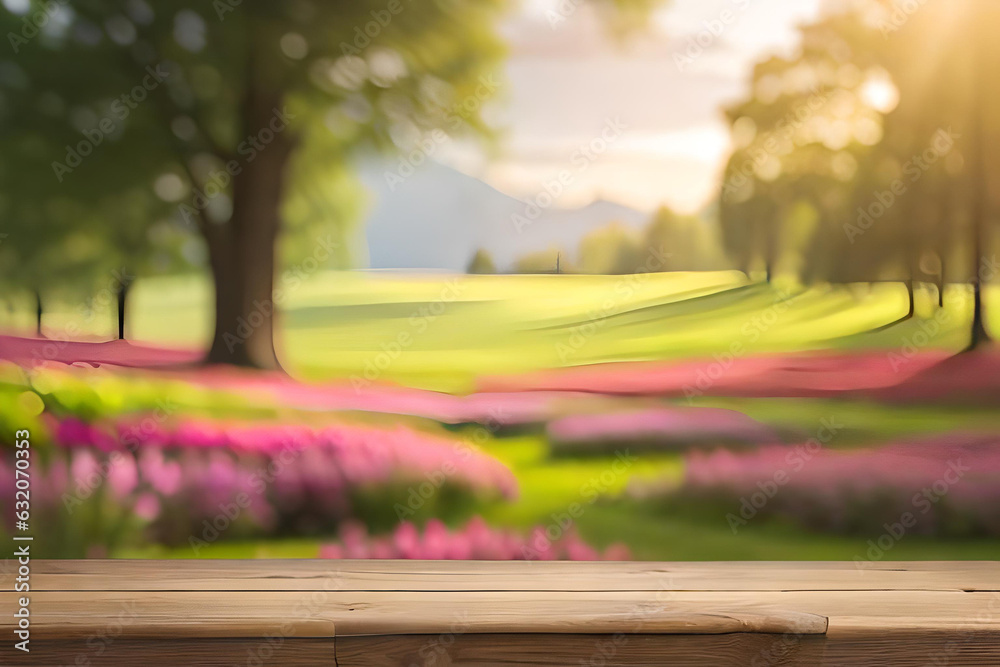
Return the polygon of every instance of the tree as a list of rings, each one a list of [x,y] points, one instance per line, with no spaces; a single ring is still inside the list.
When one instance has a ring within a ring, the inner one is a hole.
[[[917,282],[935,282],[940,296],[948,279],[972,282],[975,296],[972,347],[984,340],[980,270],[987,263],[997,217],[997,198],[989,184],[1000,174],[995,73],[1000,62],[1000,51],[985,27],[1000,18],[996,5],[972,0],[923,5],[912,13],[887,0],[857,0],[802,29],[802,50],[793,60],[771,59],[755,68],[751,98],[728,111],[737,148],[728,167],[721,208],[728,248],[739,253],[745,266],[761,255],[769,272],[787,250],[788,222],[797,217],[813,228],[804,247],[805,278],[836,281],[904,281],[910,294],[909,317],[913,312],[913,285]],[[817,94],[828,102],[814,107],[808,101]]]
[[[914,12],[901,12],[899,6],[886,0],[857,1],[870,29],[865,54],[885,69],[899,93],[899,105],[885,117],[885,137],[878,149],[884,165],[880,186],[894,188],[894,205],[888,205],[879,224],[898,230],[892,240],[901,247],[909,267],[909,278],[927,279],[928,257],[941,293],[948,277],[973,284],[974,308],[969,349],[977,348],[989,340],[983,317],[983,285],[988,282],[1000,203],[994,184],[1000,176],[1000,95],[995,92],[1000,74],[1000,46],[991,31],[1000,19],[1000,5],[976,0],[956,0],[946,3],[927,3]]]
[[[29,176],[40,199],[73,198],[97,211],[96,197],[117,189],[150,188],[161,178],[179,179],[188,196],[166,204],[205,239],[216,292],[216,330],[208,361],[276,368],[273,340],[275,254],[286,204],[295,199],[298,187],[309,187],[344,164],[350,153],[365,145],[420,147],[431,127],[481,128],[477,110],[496,85],[492,70],[500,53],[500,42],[490,31],[503,6],[500,2],[429,3],[417,10],[401,2],[273,2],[257,1],[201,3],[173,0],[156,3],[95,0],[71,4],[60,14],[64,23],[18,45],[21,90],[8,120],[11,131],[39,139]],[[60,110],[50,116],[35,111],[45,95],[58,97]],[[5,10],[8,31],[19,36],[22,21]],[[18,150],[4,156],[14,164]]]
[[[620,223],[612,223],[586,235],[580,242],[578,257],[579,272],[600,275],[623,275],[637,272],[642,266],[644,260],[641,236]]]
[[[503,48],[495,25],[507,5],[500,0],[462,0],[414,5],[398,0],[215,0],[211,3],[180,0],[84,0],[60,6],[34,1],[23,17],[0,9],[0,25],[18,56],[0,90],[10,102],[4,121],[14,139],[6,143],[8,165],[26,157],[31,167],[16,176],[43,198],[73,197],[89,204],[95,195],[115,189],[148,188],[161,178],[179,178],[187,197],[169,203],[205,241],[215,289],[215,331],[207,361],[276,369],[274,342],[276,246],[286,229],[286,206],[304,188],[330,208],[339,205],[320,184],[335,177],[354,153],[367,146],[399,149],[404,153],[397,179],[448,132],[486,132],[478,111],[498,85],[495,69]],[[603,0],[628,25],[649,12],[653,0]],[[56,14],[42,29],[32,28],[36,15]],[[52,113],[37,113],[46,104]]]
[[[719,210],[726,250],[747,274],[762,267],[768,280],[785,265],[800,269],[805,280],[840,280],[859,279],[841,272],[846,267],[856,275],[870,276],[879,270],[869,261],[843,261],[846,255],[863,256],[847,241],[843,226],[848,218],[853,192],[860,186],[859,167],[882,137],[882,113],[873,105],[868,92],[886,77],[873,60],[859,56],[856,44],[868,38],[869,30],[854,13],[838,13],[802,28],[802,51],[792,59],[772,57],[754,67],[748,98],[726,110],[735,149],[725,170]],[[797,262],[800,257],[818,249],[820,253]]]
[[[491,254],[487,250],[480,248],[475,254],[469,264],[467,271],[470,274],[495,274],[497,270],[496,266]]]
[[[184,246],[192,241],[190,234],[169,217],[163,217],[162,204],[149,190],[137,188],[130,191],[111,194],[98,201],[89,216],[78,218],[77,223],[86,229],[107,229],[103,235],[90,234],[87,238],[98,243],[85,274],[91,279],[85,284],[92,285],[92,296],[83,303],[81,310],[85,316],[92,317],[99,307],[107,305],[112,312],[114,329],[118,339],[124,340],[127,334],[128,298],[135,281],[144,276],[192,270],[192,263],[183,256]]]
[[[569,263],[565,252],[558,248],[553,247],[545,250],[531,252],[518,259],[515,264],[514,271],[521,274],[547,274],[574,273],[575,269]]]
[[[0,266],[2,270],[2,282],[9,294],[26,293],[33,303],[36,336],[45,337],[43,318],[55,290],[80,290],[82,286],[81,278],[90,268],[87,263],[90,257],[90,249],[86,243],[81,244],[72,235],[72,227],[67,223],[77,211],[66,202],[52,201],[32,206],[13,206],[8,200],[0,200],[0,216],[5,220],[4,237],[0,243]],[[38,233],[45,221],[50,229],[55,228],[60,232],[52,237]]]
[[[729,262],[725,259],[717,228],[713,221],[693,216],[682,216],[666,207],[662,207],[656,211],[645,232],[645,250],[649,261],[643,260],[641,264],[660,267],[659,271],[711,271],[729,268]]]

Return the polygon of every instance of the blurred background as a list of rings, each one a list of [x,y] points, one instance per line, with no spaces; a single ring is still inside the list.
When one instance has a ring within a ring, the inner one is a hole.
[[[991,558],[1000,547],[1000,372],[997,233],[1000,210],[999,6],[989,0],[369,0],[364,1],[0,0],[0,336],[0,532],[15,533],[15,432],[31,432],[31,525],[38,557],[240,557],[737,560],[843,559],[862,567],[881,560]]]

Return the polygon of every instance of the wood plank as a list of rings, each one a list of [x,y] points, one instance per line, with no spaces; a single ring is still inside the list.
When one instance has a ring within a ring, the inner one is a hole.
[[[701,610],[732,612],[765,610],[811,614],[829,618],[828,634],[864,631],[874,627],[882,631],[910,630],[987,631],[1000,632],[1000,593],[981,593],[921,591],[734,591],[602,592],[529,592],[477,593],[473,596],[449,592],[426,592],[404,593],[375,592],[355,594],[353,599],[364,601],[368,606],[338,620],[338,635],[380,633],[395,633],[406,627],[410,615],[423,615],[420,624],[435,616],[438,624],[446,620],[445,614],[466,613],[470,626],[479,632],[479,620],[485,616],[509,616],[514,623],[538,616],[559,616],[565,607],[622,604],[627,612],[641,619],[646,611],[677,610],[691,613]]]
[[[246,592],[142,592],[82,592],[34,592],[31,598],[32,629],[38,636],[54,639],[75,639],[108,632],[109,624],[120,635],[138,638],[201,637],[256,637],[274,634],[287,637],[324,637],[342,635],[434,634],[455,626],[474,633],[607,633],[720,634],[736,632],[822,634],[828,629],[826,617],[764,606],[715,607],[701,603],[672,605],[654,602],[644,593],[534,593],[535,597],[526,599],[522,593],[465,594],[461,593],[430,593]],[[16,594],[1,593],[0,606],[14,609]],[[14,631],[15,618],[0,616],[0,630]]]
[[[925,667],[932,665],[967,667],[1000,664],[1000,644],[984,636],[952,637],[924,633],[890,638],[880,636],[860,641],[833,641],[820,637],[789,638],[746,634],[713,636],[610,635],[461,635],[358,637],[334,639],[180,640],[139,640],[123,638],[98,642],[33,640],[31,654],[13,650],[9,644],[0,645],[0,664],[16,667],[36,667],[40,665],[86,665],[96,667],[155,667],[239,665],[322,667],[410,667],[420,665],[463,667],[490,665],[533,665],[537,667],[577,667],[584,665],[658,667],[668,663],[672,667],[744,667],[752,665],[817,667],[856,664]]]
[[[862,568],[846,562],[816,562],[608,563],[560,562],[288,560],[280,561],[236,561],[52,560],[32,563],[32,589],[37,590],[253,590],[430,591],[434,590],[527,591],[559,590],[564,591],[751,590],[905,590],[1000,591],[1000,562],[888,562],[867,564]],[[0,590],[13,591],[14,573],[10,567],[0,574]]]
[[[531,665],[537,667],[664,667],[749,667],[842,667],[850,665],[909,667],[981,667],[1000,664],[1000,643],[994,635],[957,636],[949,634],[918,633],[889,636],[884,634],[863,638],[795,637],[741,634],[717,636],[608,635],[604,636],[526,635],[471,635],[419,637],[349,637],[337,639],[337,659],[340,667],[400,667],[427,666],[474,667],[508,665]]]
[[[339,667],[397,667],[430,666],[473,667],[511,665],[531,665],[537,667],[576,667],[591,665],[603,667],[696,667],[745,667],[749,665],[775,667],[820,666],[825,647],[822,637],[807,637],[782,647],[774,635],[734,634],[719,636],[670,635],[476,635],[419,637],[415,636],[337,638],[337,658]]]
[[[335,639],[269,638],[241,639],[142,639],[110,638],[62,641],[32,639],[30,653],[14,650],[7,641],[0,646],[0,665],[15,667],[36,667],[60,665],[79,667],[211,667],[222,665],[265,667],[336,667]]]
[[[647,615],[669,612],[700,613],[778,612],[811,614],[829,619],[828,633],[848,634],[876,628],[880,631],[912,630],[983,631],[1000,632],[1000,593],[981,593],[922,591],[753,591],[583,592],[528,592],[484,592],[469,594],[450,592],[373,592],[343,594],[351,613],[344,614],[342,605],[336,613],[338,635],[423,633],[424,629],[445,627],[459,619],[465,622],[470,632],[488,632],[497,622],[510,633],[525,624],[542,633],[541,624],[552,622],[557,631],[561,620],[572,619],[579,609],[601,609],[606,612],[620,614],[622,619],[633,619],[643,632],[654,632],[645,622]],[[340,594],[332,594],[331,604],[339,604]]]
[[[619,632],[719,632],[710,621],[717,616],[725,631],[739,618],[745,629],[767,630],[760,620],[745,620],[756,614],[788,623],[799,617],[811,633],[822,629],[795,614],[809,614],[830,619],[827,631],[830,636],[913,630],[1000,632],[1000,593],[926,592],[922,591],[714,592],[671,592],[659,598],[644,592],[517,592],[483,593],[428,592],[319,592],[306,595],[296,592],[150,592],[137,596],[128,592],[37,592],[32,595],[33,629],[47,637],[72,638],[100,631],[108,620],[130,615],[125,631],[130,636],[250,637],[281,631],[292,637],[337,636],[380,634],[433,634],[459,623],[470,633]],[[3,593],[0,598],[3,608],[13,608],[15,594]],[[13,616],[0,616],[0,631],[12,630]],[[289,623],[293,631],[280,630]]]
[[[315,664],[428,666],[453,665],[687,665],[973,665],[1000,664],[1000,563],[880,563],[861,570],[852,563],[616,563],[357,561],[33,561],[31,577],[32,660],[0,644],[0,664],[73,664],[82,654],[89,665],[226,664]],[[0,591],[0,609],[13,609],[20,594]],[[0,614],[0,634],[12,635],[13,615]],[[85,653],[96,646],[106,649],[99,657]],[[275,654],[253,657],[254,648]],[[8,561],[6,584],[14,585]]]
[[[150,592],[86,592],[30,592],[31,636],[43,639],[82,639],[114,633],[118,636],[136,638],[256,638],[268,636],[311,638],[328,638],[336,635],[333,614],[343,609],[341,604],[328,604],[319,593],[278,593]],[[19,593],[0,593],[0,609],[14,609]],[[12,614],[0,614],[0,630],[12,634],[15,624]]]

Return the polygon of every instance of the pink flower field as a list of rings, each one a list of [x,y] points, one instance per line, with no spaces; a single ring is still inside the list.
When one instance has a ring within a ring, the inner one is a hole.
[[[555,450],[570,453],[584,453],[588,451],[603,451],[608,446],[616,447],[630,445],[656,451],[681,451],[690,446],[730,443],[752,444],[776,442],[777,437],[773,430],[737,411],[713,408],[668,407],[600,413],[583,413],[554,420],[547,426],[547,434]]]
[[[720,449],[710,452],[692,451],[686,456],[684,481],[677,498],[711,500],[746,522],[764,516],[788,519],[807,529],[862,533],[880,529],[885,522],[896,522],[907,512],[916,519],[913,531],[924,534],[993,535],[1000,531],[1000,448],[996,436],[954,435],[872,448],[838,451],[808,445],[763,447],[752,452],[740,453]]]
[[[451,532],[441,521],[429,520],[422,533],[413,523],[403,522],[387,537],[374,537],[369,535],[363,524],[351,522],[342,526],[338,542],[322,546],[319,557],[335,559],[417,559],[440,560],[575,560],[580,561],[613,560],[619,561],[631,559],[628,549],[622,544],[611,545],[602,554],[583,542],[574,531],[550,537],[545,528],[535,527],[525,537],[514,532],[490,528],[482,518],[475,517],[460,529]]]
[[[76,418],[49,419],[54,450],[46,465],[35,468],[35,511],[47,515],[52,522],[70,523],[80,518],[79,508],[98,508],[103,526],[142,524],[147,539],[170,544],[190,543],[224,531],[233,536],[265,535],[288,531],[307,534],[326,530],[357,514],[359,504],[373,504],[411,516],[421,509],[476,499],[511,499],[517,495],[517,483],[510,469],[466,441],[423,433],[406,427],[384,428],[339,424],[318,428],[185,419],[172,428],[154,427],[151,419],[129,417],[90,424]],[[8,460],[0,458],[0,492],[13,494],[13,469]],[[99,536],[114,541],[114,530]]]

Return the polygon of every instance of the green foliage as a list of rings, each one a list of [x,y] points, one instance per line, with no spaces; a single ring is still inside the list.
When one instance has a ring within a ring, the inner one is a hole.
[[[522,274],[541,274],[574,273],[575,269],[569,264],[567,253],[557,248],[551,248],[545,250],[529,253],[515,263],[514,272]]]
[[[801,268],[801,220],[817,219],[814,239],[821,242],[832,258],[811,257],[808,277],[833,278],[833,271],[843,265],[842,225],[848,216],[854,189],[864,186],[859,166],[882,137],[882,114],[869,102],[865,91],[884,80],[885,73],[863,49],[874,37],[855,13],[837,13],[802,29],[802,50],[795,59],[771,58],[756,65],[752,76],[749,97],[728,110],[735,150],[725,169],[719,213],[727,251],[745,272],[767,267],[769,274],[788,266]],[[854,263],[850,265],[863,273],[867,270]]]
[[[0,62],[0,120],[8,129],[0,140],[0,172],[7,187],[0,204],[5,233],[3,278],[33,287],[67,283],[81,274],[103,276],[119,259],[162,267],[177,256],[185,235],[226,223],[233,213],[237,171],[267,149],[267,128],[247,126],[246,97],[254,89],[276,90],[275,115],[282,114],[299,145],[289,167],[292,178],[283,206],[289,259],[302,257],[320,233],[341,234],[358,217],[360,198],[346,165],[353,154],[368,147],[409,147],[428,128],[443,127],[451,132],[486,131],[477,114],[486,97],[481,78],[494,73],[503,47],[493,28],[505,5],[498,1],[411,5],[400,0],[360,2],[166,1],[151,5],[143,1],[90,0],[61,6],[39,31],[32,27],[47,3],[35,2],[24,17],[0,7],[0,29],[13,40],[15,55]],[[344,245],[330,265],[347,265]]]
[[[730,268],[724,255],[716,226],[711,221],[695,216],[681,216],[662,206],[652,217],[646,228],[640,231],[632,230],[621,223],[613,223],[590,233],[581,240],[575,264],[567,262],[566,253],[553,249],[529,254],[517,263],[517,273],[555,273],[555,254],[560,256],[560,272],[599,275],[622,275],[679,271],[715,271]]]
[[[729,263],[724,256],[717,228],[714,223],[698,217],[678,215],[666,207],[661,207],[654,215],[645,232],[645,246],[648,256],[648,263],[644,265],[646,270],[665,271],[712,271],[730,268]]]
[[[771,270],[792,270],[808,280],[859,281],[892,280],[934,281],[975,279],[977,264],[991,253],[988,239],[995,233],[997,199],[983,194],[1000,166],[991,156],[998,154],[1000,139],[992,81],[1000,61],[1000,50],[984,26],[996,25],[1000,17],[994,4],[968,0],[914,5],[913,12],[883,0],[857,0],[802,29],[802,51],[793,59],[772,58],[754,68],[750,97],[728,110],[736,149],[726,169],[720,211],[727,249],[745,270],[765,265]]]
[[[607,227],[591,233],[581,241],[579,252],[579,272],[584,273],[602,275],[610,275],[634,273],[640,271],[644,260],[642,242],[638,235],[619,223],[613,223]]]
[[[166,268],[180,258],[211,269],[216,289],[216,325],[209,360],[275,369],[271,315],[235,346],[228,336],[251,316],[250,305],[272,301],[275,264],[296,262],[289,270],[349,265],[346,229],[357,219],[361,201],[347,165],[363,150],[419,150],[432,132],[492,137],[480,111],[502,85],[499,65],[504,49],[497,24],[510,5],[500,0],[467,0],[413,4],[400,0],[215,0],[210,3],[185,0],[85,0],[56,4],[34,0],[25,9],[0,8],[0,31],[7,35],[15,57],[0,61],[0,121],[9,131],[0,138],[0,176],[9,187],[0,201],[0,217],[10,231],[0,280],[38,290],[68,281],[83,289],[103,280],[120,259],[141,271]],[[643,21],[656,0],[602,0],[613,30],[628,31]],[[75,245],[83,229],[99,240]],[[196,250],[188,239],[200,234],[207,249]]]
[[[495,274],[497,271],[496,266],[491,254],[486,249],[478,249],[470,262],[467,273],[474,274]]]

